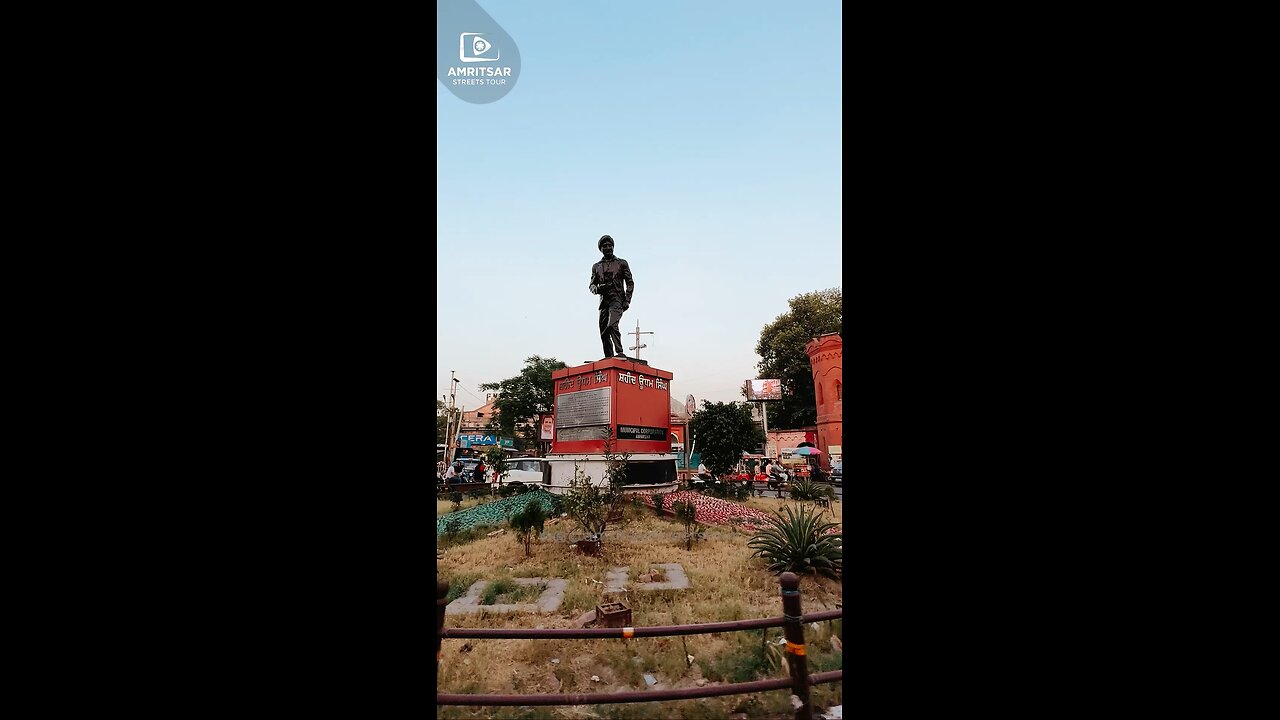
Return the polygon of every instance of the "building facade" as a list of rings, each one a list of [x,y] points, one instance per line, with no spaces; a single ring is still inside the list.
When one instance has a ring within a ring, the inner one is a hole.
[[[832,459],[842,461],[842,397],[843,393],[842,378],[842,337],[836,333],[828,333],[811,340],[804,346],[810,360],[814,383],[817,415],[817,446],[822,452],[821,460],[824,468],[829,470]]]

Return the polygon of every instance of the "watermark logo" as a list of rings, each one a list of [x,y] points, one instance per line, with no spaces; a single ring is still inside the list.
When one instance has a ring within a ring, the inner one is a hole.
[[[497,62],[501,57],[500,52],[482,33],[470,32],[461,32],[459,38],[459,59],[463,62]]]
[[[521,64],[519,47],[513,38],[474,0],[437,0],[437,59],[437,80],[453,95],[468,103],[483,104],[495,102],[509,93],[518,80]]]

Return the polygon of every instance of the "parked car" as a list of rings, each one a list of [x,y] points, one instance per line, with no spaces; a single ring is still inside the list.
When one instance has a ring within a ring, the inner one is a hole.
[[[549,465],[545,459],[541,458],[517,457],[506,460],[508,474],[504,480],[504,484],[518,483],[530,486],[550,483]]]
[[[831,472],[831,480],[834,485],[842,486],[842,463],[835,463]]]

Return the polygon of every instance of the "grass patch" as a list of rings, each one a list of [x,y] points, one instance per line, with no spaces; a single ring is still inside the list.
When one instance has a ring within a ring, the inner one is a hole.
[[[815,506],[813,502],[801,502],[788,499],[782,499],[770,497],[753,497],[741,502],[745,505],[772,514],[785,506],[789,506],[795,509],[800,505]],[[824,520],[841,523],[843,514],[843,502],[838,502],[833,499],[830,504],[830,509],[823,509]]]
[[[596,605],[600,603],[600,594],[594,585],[590,587],[580,582],[575,583],[571,581],[566,587],[561,607],[561,612],[572,613],[579,613],[594,609]]]
[[[635,582],[640,575],[648,573],[650,569],[658,570],[658,577],[652,582],[664,582],[668,581],[667,572],[663,569],[658,567],[658,563],[652,563],[638,566],[633,566],[629,571],[629,580]]]
[[[710,680],[735,683],[744,682],[778,676],[779,669],[771,663],[771,656],[767,643],[782,635],[776,632],[766,637],[766,644],[762,648],[761,633],[753,631],[733,632],[729,647],[703,666],[704,676]]]
[[[461,573],[448,578],[449,586],[449,590],[446,601],[450,602],[464,595],[471,585],[482,578],[479,573],[469,572],[471,573]]]
[[[560,691],[566,693],[572,692],[577,689],[579,678],[573,669],[562,664],[555,667],[552,674],[561,682],[561,687]]]
[[[601,661],[611,669],[620,684],[632,687],[645,687],[642,668],[643,662],[635,662],[637,656],[623,640],[605,640],[597,641],[603,645],[607,644],[597,655],[597,661]]]
[[[517,604],[533,602],[546,590],[546,583],[530,584],[517,584],[511,577],[500,577],[487,585],[481,595],[480,605],[511,604]]]
[[[473,542],[482,538],[486,537],[488,533],[498,529],[491,526],[478,526],[467,529],[459,530],[452,535],[447,533],[437,537],[437,550],[443,550],[450,549]]]
[[[459,510],[464,510],[478,506],[497,499],[489,496],[485,496],[480,498],[467,497],[461,502]],[[436,502],[436,517],[449,514],[452,510],[452,504],[449,500],[438,498]]]

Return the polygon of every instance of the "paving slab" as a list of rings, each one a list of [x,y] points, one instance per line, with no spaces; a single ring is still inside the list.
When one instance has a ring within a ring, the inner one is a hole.
[[[629,566],[613,567],[606,574],[606,580],[602,592],[605,595],[624,593],[626,588]]]
[[[480,605],[481,596],[491,581],[479,580],[471,586],[465,595],[456,599],[446,606],[446,615],[470,614],[484,611],[494,613],[509,613],[520,612],[547,613],[557,611],[563,601],[567,581],[562,578],[515,578],[514,582],[519,585],[530,585],[545,584],[546,588],[534,603]]]
[[[677,590],[689,589],[690,584],[681,564],[677,563],[664,563],[651,566],[661,570],[668,579],[662,582],[642,583],[632,583],[629,589],[637,591]],[[630,566],[613,567],[607,574],[603,594],[621,593],[627,590]]]
[[[690,585],[682,566],[678,563],[665,563],[652,566],[662,571],[668,579],[663,582],[635,583],[632,589],[643,591],[670,590],[679,590],[688,589]]]

